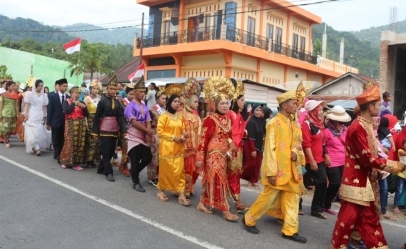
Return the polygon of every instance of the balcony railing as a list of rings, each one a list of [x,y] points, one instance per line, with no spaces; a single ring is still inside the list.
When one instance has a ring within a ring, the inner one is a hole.
[[[314,56],[307,52],[280,42],[239,29],[229,27],[225,25],[221,25],[213,27],[205,28],[191,31],[190,30],[181,32],[170,32],[164,33],[159,36],[145,36],[142,40],[144,48],[178,44],[216,40],[227,40],[243,44],[270,52],[281,54],[289,57],[294,58],[314,64],[317,64],[317,56]],[[141,46],[138,38],[136,45],[137,49]]]

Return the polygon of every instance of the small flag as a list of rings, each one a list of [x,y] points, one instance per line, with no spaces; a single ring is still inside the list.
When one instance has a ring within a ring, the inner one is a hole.
[[[136,71],[132,73],[128,76],[128,79],[131,83],[133,78],[138,78],[144,75],[145,68],[145,64],[143,62],[136,70]]]
[[[71,54],[77,51],[80,51],[81,42],[81,38],[77,38],[77,39],[71,41],[65,44],[64,45],[63,47],[67,54]]]

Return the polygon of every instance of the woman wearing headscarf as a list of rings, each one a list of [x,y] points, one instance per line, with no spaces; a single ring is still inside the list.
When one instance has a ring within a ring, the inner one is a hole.
[[[260,167],[261,167],[263,148],[263,144],[265,132],[264,127],[264,119],[260,117],[263,116],[262,107],[258,105],[253,105],[253,114],[249,120],[245,128],[247,132],[247,138],[244,144],[244,158],[243,171],[240,177],[248,182],[248,187],[256,188],[259,187],[255,184],[258,182]]]
[[[6,148],[10,148],[10,144],[9,140],[10,136],[13,132],[15,130],[16,126],[18,111],[19,95],[14,93],[15,86],[15,82],[11,81],[7,81],[5,84],[5,92],[0,95],[0,133],[2,134],[4,143]]]
[[[200,92],[200,88],[199,84],[195,79],[191,78],[186,82],[184,87],[185,91],[186,102],[183,109],[181,113],[182,115],[185,126],[185,131],[188,135],[188,138],[185,139],[185,145],[184,164],[186,180],[186,185],[185,194],[188,198],[192,194],[194,194],[194,185],[199,175],[195,170],[196,166],[196,160],[197,150],[200,142],[201,128],[202,123],[200,117],[196,114],[198,107],[199,103],[198,103]]]
[[[327,176],[324,155],[325,153],[323,145],[323,132],[324,128],[323,119],[323,107],[325,103],[322,101],[310,100],[306,102],[305,107],[307,114],[305,120],[301,125],[303,140],[302,144],[306,159],[306,172],[313,180],[315,186],[315,190],[311,207],[311,215],[318,218],[324,219],[328,218],[323,214],[324,210],[324,205],[327,187]]]
[[[156,104],[149,109],[150,114],[151,118],[151,127],[153,131],[153,135],[151,137],[151,146],[152,160],[147,167],[147,176],[149,183],[156,187],[158,181],[159,159],[159,155],[158,151],[159,147],[159,139],[157,135],[157,126],[159,117],[165,112],[165,109],[167,96],[163,89],[160,89],[156,94],[155,99],[156,97]]]
[[[87,110],[89,114],[87,120],[88,124],[87,141],[87,150],[86,159],[88,167],[96,167],[96,164],[94,163],[94,159],[99,158],[99,150],[100,152],[98,137],[90,135],[92,129],[98,103],[101,99],[99,94],[100,87],[97,81],[93,81],[90,86],[90,94],[87,96],[85,96],[83,101],[86,105]]]
[[[324,203],[324,211],[335,216],[335,211],[331,209],[332,202],[337,194],[341,184],[341,180],[345,162],[345,140],[347,129],[346,124],[351,121],[351,117],[346,112],[342,106],[336,105],[325,115],[329,120],[327,123],[327,128],[323,130],[325,148],[326,150],[324,155],[326,166],[326,171],[329,182]]]
[[[160,167],[157,186],[158,190],[157,196],[160,200],[166,202],[168,198],[163,191],[168,191],[176,193],[179,193],[178,202],[180,205],[189,206],[191,201],[185,197],[186,182],[184,168],[184,144],[187,134],[184,132],[185,128],[182,116],[178,112],[180,105],[180,97],[173,93],[168,100],[166,107],[166,111],[159,117],[157,127],[157,134],[160,140],[159,149],[159,167]]]
[[[234,98],[231,102],[231,108],[226,115],[231,121],[232,129],[232,139],[235,146],[237,150],[236,155],[230,160],[228,170],[228,181],[230,188],[231,193],[235,203],[235,208],[238,213],[248,210],[248,208],[240,199],[241,186],[240,185],[240,176],[242,172],[243,143],[243,139],[246,135],[245,130],[245,123],[241,113],[243,110],[245,105],[244,96],[244,85],[241,81],[237,83],[234,79],[231,79],[231,82],[236,86],[232,89],[235,91]]]
[[[81,91],[79,87],[75,86],[70,89],[70,97],[65,100],[62,105],[63,112],[65,113],[65,129],[64,136],[65,140],[64,145],[61,152],[60,159],[61,167],[66,169],[69,165],[75,170],[80,171],[84,169],[78,164],[82,164],[86,163],[86,139],[87,127],[86,118],[89,114],[85,103],[78,100]]]
[[[24,96],[24,101],[25,103],[23,112],[25,125],[24,126],[24,139],[27,153],[34,152],[38,157],[41,153],[40,148],[46,149],[49,144],[47,144],[47,136],[45,132],[44,125],[45,120],[46,122],[48,100],[48,96],[44,93],[43,88],[44,84],[42,80],[40,79],[35,81],[35,89]]]
[[[200,201],[196,209],[207,214],[212,214],[211,208],[217,209],[223,212],[223,218],[228,221],[234,221],[238,220],[238,216],[230,212],[230,208],[227,199],[230,195],[230,190],[227,175],[227,161],[232,155],[232,150],[236,151],[232,138],[232,126],[230,120],[226,115],[229,109],[228,99],[233,95],[229,92],[232,88],[232,83],[226,77],[211,77],[205,84],[204,89],[206,102],[210,102],[211,109],[215,112],[210,114],[204,119],[201,138],[197,156],[196,168],[203,173],[202,182],[202,191]]]

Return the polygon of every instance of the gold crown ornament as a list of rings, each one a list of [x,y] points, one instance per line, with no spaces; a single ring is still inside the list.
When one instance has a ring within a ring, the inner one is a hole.
[[[179,96],[179,97],[183,95],[183,86],[180,84],[171,84],[165,88],[165,93],[169,96],[173,95],[175,94]]]
[[[200,85],[195,78],[191,77],[192,78],[188,78],[188,79],[184,86],[184,94],[187,99],[188,99],[193,95],[200,96],[201,90]]]
[[[297,104],[298,108],[301,108],[303,105],[305,99],[307,95],[310,88],[310,84],[308,84],[304,85],[302,81],[301,81],[298,86],[296,90],[296,94]]]
[[[139,89],[143,89],[147,88],[145,86],[145,79],[143,74],[142,76],[138,78],[138,79],[134,84],[134,88],[135,90]]]
[[[102,87],[99,81],[96,79],[97,80],[93,80],[90,85],[91,88],[97,86],[100,90]]]
[[[240,96],[245,94],[245,90],[244,83],[240,80],[238,80],[236,85],[235,88],[235,94],[233,99],[237,99],[239,95]]]
[[[233,99],[235,92],[234,86],[229,78],[227,78],[223,76],[216,76],[208,79],[204,85],[204,88],[203,93],[205,101],[208,103],[218,97],[229,100]]]
[[[27,78],[26,82],[28,87],[33,87],[36,79],[35,78],[33,75],[31,75]]]
[[[158,89],[159,89],[156,94],[157,97],[159,98],[162,94],[166,94],[165,87],[166,86],[159,86]]]

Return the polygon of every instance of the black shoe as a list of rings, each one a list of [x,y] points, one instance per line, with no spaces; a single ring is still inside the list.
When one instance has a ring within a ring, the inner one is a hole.
[[[113,182],[115,181],[113,175],[112,174],[108,174],[106,177],[108,181]]]
[[[242,224],[243,222],[244,227],[246,230],[247,231],[254,234],[259,234],[259,231],[254,224],[254,226],[247,226],[245,222],[245,214],[242,219]]]
[[[104,170],[97,170],[97,174],[105,175],[104,174]]]
[[[287,239],[300,243],[306,243],[307,241],[308,240],[304,237],[299,235],[300,234],[295,233],[294,235],[290,236],[288,236],[282,233],[282,237],[286,239]]]
[[[142,186],[142,185],[138,183],[139,184],[134,184],[133,187],[133,189],[139,192],[145,192],[145,190]]]

